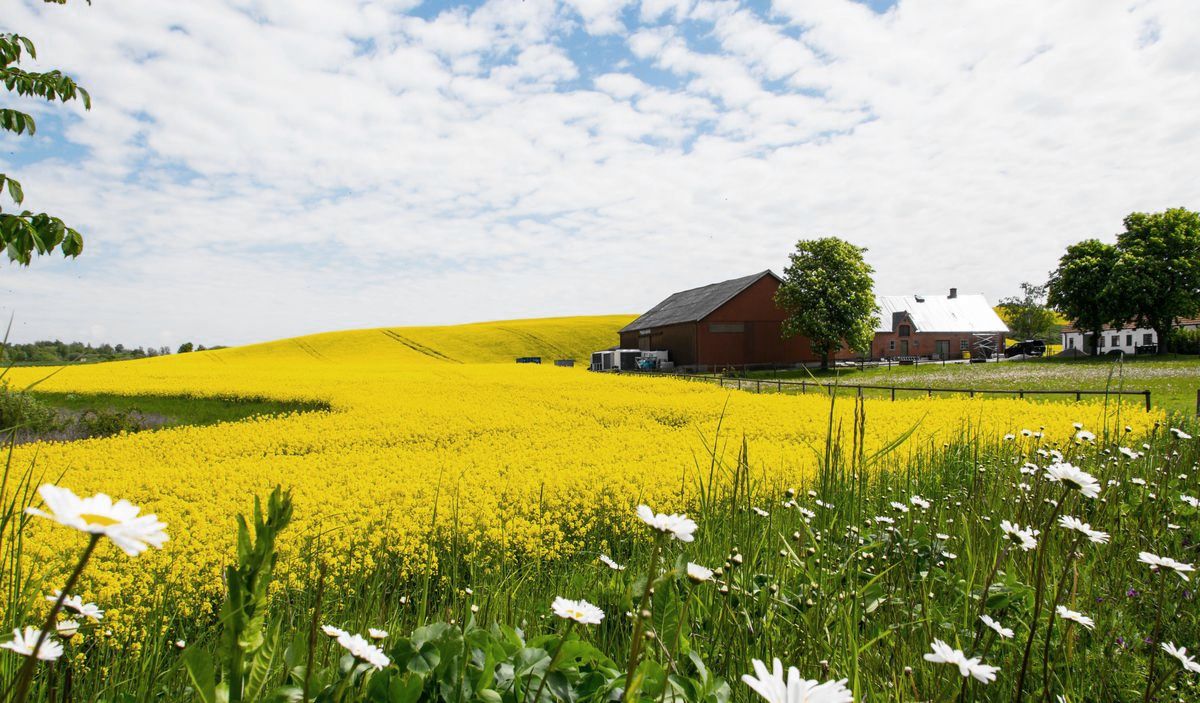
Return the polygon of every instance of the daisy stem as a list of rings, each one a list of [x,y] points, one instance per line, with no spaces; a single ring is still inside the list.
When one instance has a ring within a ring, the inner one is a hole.
[[[558,662],[565,644],[573,630],[575,624],[575,620],[569,620],[567,626],[554,651],[548,664],[534,696],[534,703],[538,702],[549,676]],[[526,687],[526,694],[528,689]]]
[[[648,569],[645,586],[637,610],[634,614],[635,622],[632,638],[629,662],[628,661],[623,699],[627,702],[633,699],[631,689],[633,682],[635,670],[639,662],[639,658],[644,629],[644,620],[643,615],[649,606],[662,546],[663,538],[662,533],[658,533],[655,538]]]
[[[1057,607],[1060,603],[1066,585],[1067,579],[1071,572],[1075,551],[1079,545],[1080,538],[1078,536],[1072,543],[1067,556],[1067,561],[1061,578],[1055,590],[1055,595],[1048,617],[1048,628],[1043,649],[1043,689],[1042,702],[1049,701],[1050,673],[1051,666],[1049,657]]]
[[[685,624],[691,599],[689,592],[689,597],[684,600],[674,633],[671,649],[666,651],[667,659],[667,666],[664,678],[664,686],[660,699],[660,703],[664,703],[669,685],[669,679],[674,669],[675,661],[675,654],[678,650],[679,642],[684,624]]]
[[[1166,569],[1159,568],[1159,591],[1157,601],[1155,622],[1151,645],[1151,649],[1146,688],[1143,699],[1144,703],[1148,703],[1151,699],[1155,674],[1155,668],[1157,655],[1160,648],[1161,630],[1161,621],[1165,591],[1165,585]]]
[[[303,684],[303,696],[302,700],[306,702],[310,700],[309,694],[317,639],[317,631],[319,626],[325,582],[326,571],[327,567],[323,559],[318,565],[317,589],[313,613],[308,634],[308,647]]]
[[[99,534],[91,534],[88,544],[74,570],[69,577],[49,613],[30,654],[26,659],[18,673],[11,700],[15,703],[22,703],[26,700],[40,649],[51,631],[56,628],[57,617],[63,606],[64,601],[77,582],[80,576],[103,535]]]
[[[1040,616],[1045,586],[1045,568],[1047,545],[1053,524],[1062,508],[1071,489],[1066,488],[1053,510],[1045,525],[1043,543],[1038,551],[1035,575],[1035,598],[1034,611],[1031,618],[1029,630],[1024,649],[1021,668],[1018,676],[1013,703],[1021,703],[1023,690],[1033,644],[1036,635],[1038,620]]]

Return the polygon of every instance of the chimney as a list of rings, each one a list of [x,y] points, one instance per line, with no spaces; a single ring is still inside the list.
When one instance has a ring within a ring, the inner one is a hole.
[[[957,296],[957,288],[950,288],[949,290],[949,294],[948,298],[951,299],[955,299]]]

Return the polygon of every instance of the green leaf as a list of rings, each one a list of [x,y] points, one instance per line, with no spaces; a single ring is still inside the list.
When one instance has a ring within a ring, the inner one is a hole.
[[[196,689],[199,696],[204,703],[217,703],[217,697],[215,689],[215,676],[212,658],[207,652],[195,647],[186,650],[183,655],[183,661],[192,682]]]
[[[420,697],[424,683],[423,679],[416,675],[406,674],[392,679],[389,691],[389,703],[415,703]]]
[[[24,197],[23,190],[19,182],[9,177],[7,180],[7,188],[10,196],[13,201],[18,204],[22,204]]]
[[[432,642],[426,641],[420,647],[412,658],[407,662],[407,669],[412,672],[423,675],[432,672],[441,661],[441,653],[438,647]]]

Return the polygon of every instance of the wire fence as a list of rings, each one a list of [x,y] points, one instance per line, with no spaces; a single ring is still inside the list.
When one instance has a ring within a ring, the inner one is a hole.
[[[872,391],[889,396],[892,401],[905,394],[924,395],[931,398],[937,395],[966,395],[970,397],[991,395],[1015,397],[1021,399],[1039,396],[1074,396],[1075,401],[1080,401],[1086,396],[1138,396],[1143,399],[1145,411],[1150,412],[1152,408],[1151,390],[1037,389],[1012,389],[896,386],[872,384],[824,383],[819,381],[745,378],[706,374],[687,374],[650,371],[624,371],[622,372],[714,383],[724,388],[733,388],[755,392],[796,393],[806,394],[810,392],[829,394],[849,392],[862,397],[865,391]],[[1198,394],[1198,412],[1200,412],[1200,394]]]

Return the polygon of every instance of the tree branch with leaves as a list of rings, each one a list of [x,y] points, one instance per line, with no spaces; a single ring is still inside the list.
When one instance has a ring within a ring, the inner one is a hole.
[[[11,260],[29,266],[34,254],[45,255],[58,250],[68,257],[77,257],[83,250],[83,236],[58,217],[21,208],[26,197],[21,184],[9,174],[0,172],[0,193],[6,192],[17,209],[0,207],[0,243]],[[9,93],[28,98],[38,98],[51,102],[65,103],[79,100],[87,110],[91,107],[90,95],[72,77],[57,70],[38,72],[24,70],[17,65],[27,58],[37,59],[36,48],[30,38],[14,33],[2,33],[0,37],[0,78]],[[33,116],[18,109],[5,107],[0,109],[0,128],[18,135],[34,135],[38,129]],[[44,0],[49,3],[64,4],[65,0]]]

